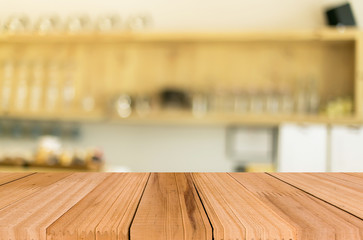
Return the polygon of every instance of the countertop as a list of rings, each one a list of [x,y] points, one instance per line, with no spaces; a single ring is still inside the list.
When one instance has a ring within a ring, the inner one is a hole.
[[[321,240],[342,239],[346,240],[363,239],[363,173],[0,173],[0,239],[144,239],[213,239],[217,240],[264,239],[314,239]]]

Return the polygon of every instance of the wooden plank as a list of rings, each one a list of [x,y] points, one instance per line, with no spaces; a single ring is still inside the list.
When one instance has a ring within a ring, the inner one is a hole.
[[[316,197],[321,199],[358,217],[363,220],[363,182],[358,177],[342,173],[270,173],[271,175],[296,187],[311,194]],[[363,176],[363,173],[359,174]]]
[[[18,179],[20,179],[33,174],[34,173],[25,173],[21,172],[17,173],[12,173],[9,172],[5,173],[0,173],[0,185],[7,184],[7,183],[12,182]]]
[[[362,200],[363,173],[316,173],[310,174],[296,173],[292,174],[238,173],[107,173],[36,173],[26,177],[0,185],[0,240],[19,239],[172,239],[273,239],[320,239],[363,239],[363,222],[361,217],[348,211],[352,206],[351,202],[356,205],[355,210],[360,209]],[[293,180],[304,187],[299,187],[292,184]],[[0,174],[10,179],[12,174]]]
[[[345,172],[347,173],[343,173],[351,176],[359,177],[358,178],[362,179],[363,178],[363,174],[362,173],[354,172]],[[361,182],[360,180],[359,182]]]
[[[278,214],[266,204],[226,173],[194,173],[193,178],[205,208],[214,230],[214,239],[296,239],[297,233],[297,229],[289,221]]]
[[[114,173],[109,176],[86,196],[55,222],[51,226],[47,228],[47,239],[95,239],[96,236],[99,239],[128,239],[129,235],[129,229],[130,225],[148,178],[150,174],[144,173]]]
[[[189,174],[179,173],[153,173],[148,183],[131,227],[130,234],[132,240],[147,239],[212,239],[212,230],[199,199]]]
[[[23,43],[36,42],[41,43],[64,42],[184,42],[188,41],[199,42],[218,42],[251,41],[280,41],[293,40],[297,41],[308,40],[350,41],[354,39],[359,30],[355,29],[346,29],[343,33],[335,29],[325,28],[327,29],[311,30],[304,30],[260,31],[228,31],[214,32],[203,30],[205,31],[179,32],[160,32],[156,31],[138,32],[96,33],[98,32],[89,33],[69,34],[65,32],[55,35],[42,35],[35,33],[12,34],[4,33],[0,34],[0,42],[5,43]]]
[[[46,228],[50,225],[66,212],[105,179],[109,175],[106,173],[75,173],[48,186],[43,186],[41,190],[22,199],[0,210],[0,239],[38,239],[42,240],[46,239]],[[22,190],[19,188],[18,192]]]
[[[271,176],[264,173],[231,173],[230,175],[236,179],[241,185],[252,193],[280,216],[293,225],[297,230],[297,239],[315,240],[346,239],[363,239],[363,221],[335,207],[281,181]]]
[[[0,196],[7,196],[0,198],[0,209],[15,203],[20,200],[32,194],[37,194],[37,192],[41,190],[45,187],[50,185],[72,174],[70,173],[37,173],[17,180],[9,183],[0,187]],[[14,174],[15,176],[18,174]]]

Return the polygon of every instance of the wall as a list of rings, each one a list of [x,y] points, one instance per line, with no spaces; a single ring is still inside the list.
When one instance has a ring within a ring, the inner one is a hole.
[[[88,124],[83,126],[84,138],[83,144],[88,145],[99,145],[103,147],[106,153],[106,157],[110,157],[110,164],[117,164],[125,166],[134,171],[225,171],[231,170],[231,163],[226,160],[225,153],[225,129],[221,127],[192,127],[158,126],[145,126],[135,125],[131,126],[113,125]]]
[[[123,16],[127,16],[133,13],[144,12],[148,12],[154,17],[154,29],[184,30],[209,29],[215,30],[218,29],[224,30],[231,29],[237,29],[241,30],[250,29],[265,29],[288,28],[292,29],[301,28],[307,29],[320,27],[324,25],[324,18],[322,13],[323,7],[333,4],[342,2],[342,0],[256,0],[226,0],[222,1],[218,0],[185,0],[181,1],[171,0],[135,0],[131,1],[113,0],[34,0],[30,1],[22,0],[0,0],[0,13],[1,19],[13,13],[23,12],[32,17],[35,17],[45,13],[56,13],[63,17],[71,13],[87,13],[91,15],[116,12]],[[359,22],[363,22],[363,1],[359,0],[352,0],[355,14]]]
[[[216,0],[185,0],[181,1],[165,0],[138,0],[128,1],[106,0],[34,0],[30,1],[20,0],[0,0],[0,21],[13,13],[23,12],[33,18],[46,13],[56,13],[63,17],[73,13],[86,13],[93,16],[99,14],[117,12],[126,17],[131,14],[141,12],[148,12],[154,17],[154,30],[231,30],[266,29],[270,30],[279,29],[310,29],[324,26],[324,18],[322,12],[324,7],[342,1],[328,0],[226,0],[222,1]],[[231,164],[225,156],[225,128],[219,127],[188,127],[136,126],[131,126],[96,124],[84,124],[83,129],[84,138],[77,144],[85,146],[90,145],[97,145],[103,147],[111,164],[117,164],[126,166],[135,171],[231,171]],[[363,1],[359,0],[352,1],[358,24],[363,22]],[[17,147],[24,146],[31,147],[34,143],[26,142],[22,143],[16,142]],[[5,147],[13,142],[2,138],[0,146]]]

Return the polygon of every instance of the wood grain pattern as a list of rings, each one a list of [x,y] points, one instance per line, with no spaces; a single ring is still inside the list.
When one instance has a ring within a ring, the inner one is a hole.
[[[123,174],[111,174],[105,179],[95,188],[47,229],[47,236],[51,239],[94,239],[95,235],[99,239],[128,239],[128,230],[135,212],[137,204],[140,198],[149,174],[143,173],[125,173]]]
[[[29,174],[7,173],[0,175],[0,240],[91,239],[105,240],[112,239],[132,240],[146,239],[150,240],[171,239],[257,240],[363,240],[363,221],[361,216],[363,185],[363,173],[241,173],[53,173],[33,173]]]
[[[196,192],[189,174],[179,173],[153,173],[150,178],[148,185],[146,187],[145,192],[135,216],[131,229],[131,239],[177,239],[212,239],[211,234],[212,230]]]
[[[12,239],[46,239],[46,228],[54,222],[87,194],[96,186],[106,178],[107,174],[79,173],[75,173],[50,185],[43,187],[41,191],[32,194],[0,210],[0,233],[1,239],[7,240]]]
[[[195,173],[193,176],[198,190],[202,198],[205,207],[214,229],[214,239],[296,239],[296,229],[288,220],[283,218],[269,207],[262,201],[245,188],[229,175],[224,173]]]
[[[21,178],[16,181],[11,182],[0,188],[0,196],[7,196],[0,199],[0,209],[2,209],[21,200],[26,197],[33,194],[37,194],[38,191],[42,191],[46,187],[57,182],[58,181],[72,174],[70,173],[36,173],[27,178]]]
[[[303,192],[275,178],[263,173],[244,173],[246,174],[231,173],[230,175],[234,178],[244,187],[252,193],[274,211],[287,221],[294,225],[297,230],[297,234],[296,239],[317,239],[321,240],[340,239],[363,239],[363,221],[347,213],[336,208],[325,202],[319,200],[310,195]]]
[[[18,173],[0,173],[0,185],[1,185],[14,181],[18,179],[23,178],[27,176],[32,175],[32,173],[24,173],[20,172]]]
[[[363,180],[360,178],[349,174],[327,173],[271,173],[271,175],[315,196],[336,206],[362,219],[363,219]]]

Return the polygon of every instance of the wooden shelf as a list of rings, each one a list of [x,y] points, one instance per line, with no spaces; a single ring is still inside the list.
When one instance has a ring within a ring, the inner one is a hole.
[[[0,118],[5,119],[16,119],[37,120],[60,121],[76,121],[97,122],[101,121],[105,119],[105,117],[104,113],[100,112],[84,112],[82,113],[74,111],[72,112],[62,112],[56,111],[58,112],[18,112],[4,113],[0,113]]]
[[[114,124],[147,124],[186,125],[204,125],[208,126],[245,125],[266,125],[275,126],[284,123],[309,124],[346,125],[359,125],[363,124],[363,120],[353,116],[349,116],[333,117],[321,115],[306,115],[284,114],[269,114],[263,113],[259,114],[241,113],[230,113],[226,112],[220,113],[214,112],[199,116],[194,115],[191,111],[164,110],[166,111],[153,112],[145,116],[141,116],[135,113],[126,118],[121,118],[115,114],[111,115],[102,112],[85,114],[69,113],[65,114],[55,113],[41,113],[37,114],[21,113],[0,115],[1,119],[37,120],[50,121],[81,122],[107,123]]]
[[[12,60],[16,62],[24,60],[29,62],[54,60],[62,66],[70,60],[75,66],[73,87],[77,93],[74,100],[77,108],[81,109],[81,98],[90,94],[96,99],[95,111],[88,113],[76,109],[70,112],[58,110],[54,112],[0,112],[0,118],[60,121],[76,121],[133,124],[177,124],[222,125],[244,124],[261,125],[277,125],[284,122],[357,125],[363,124],[363,59],[363,33],[356,29],[323,28],[312,30],[258,31],[242,32],[155,32],[151,31],[139,32],[96,33],[40,35],[35,33],[23,34],[0,34],[0,61]],[[144,117],[133,115],[126,119],[111,116],[108,112],[113,97],[125,93],[132,95],[156,93],[169,86],[192,91],[208,91],[219,88],[228,91],[235,89],[245,92],[252,90],[257,92],[278,91],[280,86],[292,95],[298,93],[300,85],[295,83],[303,78],[305,86],[312,78],[316,81],[320,99],[323,103],[342,97],[353,97],[354,112],[352,116],[342,117],[254,114],[211,113],[197,119],[190,111],[170,112],[156,112]],[[63,86],[66,73],[62,71],[63,78],[57,83],[59,88]],[[43,78],[43,96],[49,83]],[[18,86],[17,78],[12,86]],[[0,89],[3,84],[0,79]]]
[[[0,34],[0,43],[21,43],[44,42],[54,43],[71,42],[80,42],[84,43],[91,42],[233,42],[256,41],[296,41],[317,40],[344,41],[355,40],[358,32],[357,28],[341,30],[334,28],[322,28],[324,29],[308,30],[291,30],[269,31],[251,31],[243,32],[239,31],[225,32],[209,32],[205,31],[191,32],[158,32],[154,31],[132,32],[97,33],[85,33],[71,34],[67,33],[51,34],[45,35],[34,33],[8,34]]]
[[[208,126],[215,125],[219,125],[223,126],[228,125],[263,125],[276,126],[283,123],[312,124],[341,125],[358,125],[363,124],[363,121],[352,116],[340,117],[332,117],[320,115],[312,115],[308,116],[300,115],[260,114],[244,114],[222,113],[210,113],[200,117],[194,116],[191,112],[183,111],[179,112],[175,111],[173,112],[163,112],[151,114],[143,117],[138,116],[135,114],[127,118],[113,117],[106,121],[110,123],[129,124],[156,124],[179,125],[185,124],[188,125],[204,125]]]

